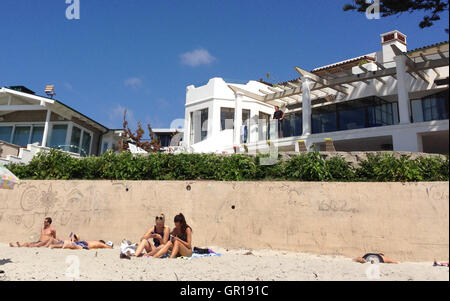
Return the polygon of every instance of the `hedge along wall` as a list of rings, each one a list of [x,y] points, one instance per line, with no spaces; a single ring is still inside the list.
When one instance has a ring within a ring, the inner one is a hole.
[[[363,160],[358,161],[357,165],[353,164],[338,154],[326,159],[319,153],[309,153],[290,156],[286,159],[281,156],[275,165],[264,165],[260,164],[262,156],[235,155],[225,156],[210,154],[166,154],[158,153],[145,156],[141,155],[133,155],[127,151],[117,154],[110,152],[98,157],[91,157],[80,159],[71,157],[63,152],[53,151],[49,153],[42,153],[37,156],[26,166],[14,164],[6,166],[21,179],[75,179],[96,180],[100,179],[117,180],[201,180],[238,181],[265,180],[320,181],[365,182],[370,181],[384,182],[394,181],[449,181],[449,156],[420,156],[413,159],[409,155],[381,154],[367,154]]]
[[[341,183],[282,181],[235,182],[201,181],[39,181],[28,180],[11,190],[0,190],[0,228],[8,231],[0,231],[0,242],[31,241],[38,239],[44,217],[51,216],[58,236],[64,238],[71,232],[79,233],[82,239],[98,239],[111,240],[118,244],[124,237],[136,242],[154,222],[155,216],[163,211],[167,217],[167,223],[172,229],[174,216],[182,211],[193,229],[193,245],[200,247],[222,246],[228,248],[276,249],[325,254],[336,254],[350,257],[363,255],[368,252],[382,252],[394,259],[401,261],[417,261],[448,260],[449,248],[449,191],[448,182],[382,183]]]

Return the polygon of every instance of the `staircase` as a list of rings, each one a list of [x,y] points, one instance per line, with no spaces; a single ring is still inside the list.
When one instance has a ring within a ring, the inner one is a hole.
[[[4,158],[0,158],[0,166],[3,165],[7,165],[11,163],[25,164],[25,165],[29,163],[35,155],[41,151],[46,152],[50,152],[51,148],[39,146],[39,143],[35,143],[33,144],[28,144],[26,148],[20,148],[17,156],[13,155],[8,155]],[[79,158],[80,156],[79,154],[70,152],[66,152],[69,154],[73,157]]]

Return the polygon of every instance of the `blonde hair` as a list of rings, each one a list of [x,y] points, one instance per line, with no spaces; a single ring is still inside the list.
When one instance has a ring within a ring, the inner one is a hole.
[[[160,213],[157,217],[156,215],[156,219],[161,218],[162,218],[162,221],[165,222],[165,215],[162,213]]]

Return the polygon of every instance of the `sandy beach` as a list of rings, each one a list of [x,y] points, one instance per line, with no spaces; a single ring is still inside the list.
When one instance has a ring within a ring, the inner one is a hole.
[[[211,248],[222,255],[213,257],[195,258],[190,260],[178,259],[161,259],[145,258],[119,259],[119,250],[117,246],[113,249],[91,250],[54,250],[43,248],[12,248],[5,244],[0,244],[0,267],[5,273],[0,275],[0,280],[7,281],[20,281],[29,280],[33,281],[52,280],[60,281],[75,280],[84,281],[88,280],[97,281],[102,280],[109,281],[113,280],[124,281],[141,280],[178,281],[260,281],[320,281],[329,280],[333,281],[352,280],[361,281],[372,280],[402,280],[407,281],[430,280],[449,281],[449,267],[433,267],[432,262],[389,264],[380,264],[375,270],[379,267],[379,273],[368,273],[375,276],[368,278],[367,271],[372,267],[370,263],[362,264],[353,262],[351,258],[346,258],[339,256],[328,256],[266,250],[246,250],[240,249],[232,250],[216,247]],[[80,277],[76,279],[67,277],[67,273],[77,260],[79,261],[79,271]],[[70,255],[77,256],[75,260]]]

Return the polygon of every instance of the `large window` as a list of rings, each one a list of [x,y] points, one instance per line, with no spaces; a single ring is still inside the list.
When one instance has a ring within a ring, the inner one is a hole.
[[[81,147],[83,151],[81,154],[82,156],[91,154],[90,153],[91,139],[92,138],[91,134],[85,131],[83,131],[82,141],[82,145]]]
[[[1,140],[18,145],[24,147],[31,143],[37,143],[35,142],[41,143],[42,141],[44,126],[28,125],[15,125],[13,126],[0,126],[0,140]]]
[[[249,143],[250,141],[250,134],[249,136],[250,130],[250,114],[251,114],[250,110],[246,109],[243,109],[242,112],[242,124],[240,132],[241,139],[241,143]]]
[[[301,112],[296,112],[294,113],[286,114],[285,117],[282,122],[282,127],[283,137],[287,137],[300,136],[302,135],[302,117]]]
[[[312,133],[321,133],[337,131],[391,125],[398,124],[398,110],[397,103],[391,103],[377,97],[367,97],[369,98],[360,99],[346,102],[334,105],[323,106],[312,110]]]
[[[438,120],[449,119],[449,108],[448,89],[446,91],[420,99],[411,100],[413,122],[421,122],[434,120]]]
[[[337,130],[337,116],[336,109],[334,105],[330,105],[329,108],[325,107],[322,109],[312,110],[312,133],[319,133],[335,131]]]
[[[30,138],[31,130],[31,126],[16,126],[14,131],[13,138],[13,144],[15,144],[23,147],[27,146],[28,143]]]
[[[52,132],[50,142],[50,147],[53,148],[57,148],[66,144],[67,129],[68,125],[53,125],[52,130]]]
[[[80,152],[80,143],[82,132],[83,131],[79,128],[75,126],[72,129],[69,151],[71,152],[78,153]]]
[[[86,156],[90,154],[91,138],[91,134],[88,132],[76,126],[73,126],[72,131],[70,143],[68,150],[71,152],[77,153],[81,155],[82,156]]]
[[[230,129],[234,129],[234,118],[235,112],[234,108],[221,108],[221,130]]]
[[[33,145],[33,143],[37,143],[41,144],[43,139],[44,127],[42,126],[33,126],[32,131],[31,141],[30,141]]]
[[[208,132],[208,108],[200,110],[198,110],[190,113],[190,144],[194,144],[199,142],[202,141],[207,138]]]
[[[13,129],[13,127],[11,126],[0,126],[0,141],[4,141],[10,143],[11,143],[11,137]]]

